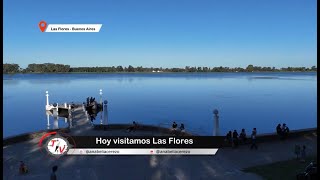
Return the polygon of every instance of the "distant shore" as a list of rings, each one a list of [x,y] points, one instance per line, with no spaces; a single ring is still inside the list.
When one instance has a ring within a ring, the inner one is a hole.
[[[70,65],[62,64],[47,63],[37,64],[29,64],[26,68],[22,68],[17,64],[12,64],[5,63],[3,66],[3,73],[150,73],[198,73],[221,72],[282,72],[316,72],[317,68],[315,65],[310,67],[280,67],[282,68],[256,66],[251,64],[245,67],[228,67],[218,66],[214,67],[206,66],[196,66],[174,67],[146,67],[138,66],[134,67],[130,65],[126,67],[121,65],[108,67],[107,66],[85,67],[71,67]]]
[[[278,73],[315,73],[318,71],[284,71],[272,72],[266,71],[268,72],[260,71],[255,71],[251,72],[39,72],[17,73],[3,73],[3,75],[7,75],[22,74],[206,74],[225,73],[249,73],[247,74],[254,73],[271,73],[269,74]]]

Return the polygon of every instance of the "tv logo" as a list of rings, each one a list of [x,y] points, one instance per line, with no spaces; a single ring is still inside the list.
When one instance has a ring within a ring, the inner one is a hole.
[[[46,149],[48,153],[54,156],[59,156],[63,155],[67,153],[70,147],[68,140],[61,136],[57,135],[56,135],[48,139],[48,140],[46,144]]]

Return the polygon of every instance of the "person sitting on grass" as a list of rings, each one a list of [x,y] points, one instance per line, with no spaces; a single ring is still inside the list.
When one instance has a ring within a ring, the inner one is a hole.
[[[289,129],[284,122],[281,129],[282,133],[282,137],[285,138],[287,137],[289,133]]]
[[[185,132],[185,128],[183,123],[181,123],[180,128],[179,128],[182,134],[183,133]]]
[[[242,128],[239,138],[243,144],[244,143],[245,143],[247,139],[246,133],[244,128],[243,130]]]
[[[28,171],[27,167],[23,161],[20,161],[20,165],[19,170],[20,174],[24,174],[28,173]]]
[[[133,124],[129,127],[127,129],[128,132],[135,131],[138,127],[137,123],[134,121],[133,120]]]
[[[174,123],[173,121],[171,133],[174,135],[178,135],[176,134],[177,132],[177,126],[178,126],[175,121]]]
[[[173,121],[172,128],[174,131],[177,130],[177,126],[178,126],[175,121],[174,123]]]

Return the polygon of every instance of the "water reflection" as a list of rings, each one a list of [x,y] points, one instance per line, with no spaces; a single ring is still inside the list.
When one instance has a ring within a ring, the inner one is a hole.
[[[20,84],[21,81],[12,79],[3,79],[3,85],[16,85]]]
[[[53,127],[53,129],[59,129],[58,116],[54,116]]]
[[[60,115],[58,112],[54,111],[46,111],[46,115],[47,127],[48,131],[50,129],[56,129],[68,127],[72,127],[72,117],[70,116]],[[51,121],[52,123],[52,124],[50,123]]]

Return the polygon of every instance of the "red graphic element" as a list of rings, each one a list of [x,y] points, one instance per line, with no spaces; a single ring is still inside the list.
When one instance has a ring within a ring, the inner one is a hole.
[[[150,153],[153,153],[153,150],[151,150]]]
[[[59,148],[61,154],[64,150],[65,148],[65,144],[62,150],[60,146]]]
[[[51,140],[52,144],[52,148],[53,147],[55,142],[59,140]]]
[[[44,21],[40,21],[39,26],[40,30],[43,32],[44,32],[47,26],[47,23]]]
[[[57,133],[58,132],[50,132],[48,133],[47,133],[43,136],[41,138],[38,145],[40,148],[42,145],[42,141],[47,137],[50,135],[53,135]]]

